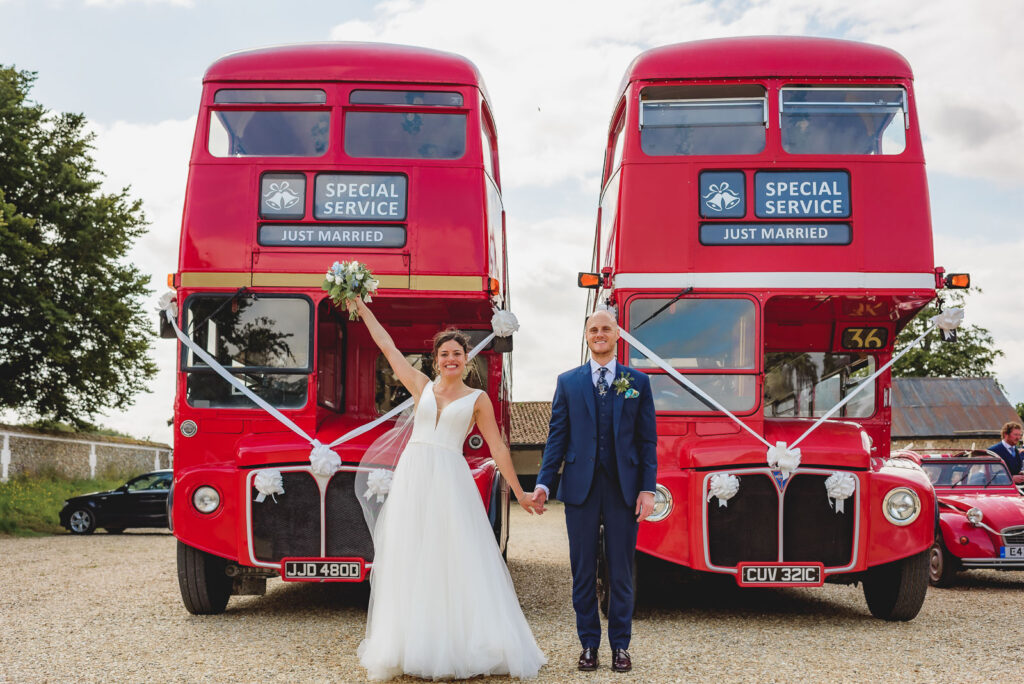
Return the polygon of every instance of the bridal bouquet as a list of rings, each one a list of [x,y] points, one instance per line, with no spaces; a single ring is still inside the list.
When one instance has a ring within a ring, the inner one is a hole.
[[[357,261],[349,262],[335,262],[326,273],[325,279],[322,285],[322,289],[328,292],[333,302],[340,307],[344,306],[346,301],[360,297],[368,304],[371,300],[371,295],[376,292],[379,284],[367,266]],[[349,315],[349,320],[357,320],[359,316],[354,309]]]

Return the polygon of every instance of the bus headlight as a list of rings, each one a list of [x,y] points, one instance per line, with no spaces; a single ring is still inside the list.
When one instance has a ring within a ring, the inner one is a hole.
[[[974,525],[979,525],[983,519],[983,515],[982,511],[977,508],[972,508],[967,511],[966,516],[969,522]]]
[[[218,492],[213,487],[207,486],[201,486],[194,491],[192,499],[193,504],[197,511],[206,514],[210,514],[217,510],[220,504],[220,497]]]
[[[883,502],[883,513],[889,522],[898,526],[910,525],[919,515],[921,508],[919,497],[913,490],[903,487],[899,487],[890,491],[886,496]]]
[[[657,484],[654,493],[654,505],[652,513],[645,519],[649,521],[656,522],[663,520],[670,514],[673,504],[672,497],[668,489],[661,484]]]

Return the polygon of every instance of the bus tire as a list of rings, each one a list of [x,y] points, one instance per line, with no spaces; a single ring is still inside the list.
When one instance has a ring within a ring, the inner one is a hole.
[[[227,561],[221,558],[194,548],[177,541],[177,568],[180,591],[185,608],[192,614],[197,615],[219,614],[224,612],[232,591],[232,580],[225,572]]]
[[[874,617],[890,621],[908,621],[917,616],[924,601],[929,582],[929,570],[930,548],[920,553],[906,558],[869,569],[863,583],[863,590],[870,612]]]

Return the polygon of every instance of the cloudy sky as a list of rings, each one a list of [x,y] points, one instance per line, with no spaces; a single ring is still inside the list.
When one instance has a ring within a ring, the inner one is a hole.
[[[984,292],[970,299],[966,321],[987,327],[1006,356],[997,363],[998,377],[1013,402],[1024,401],[1024,322],[1020,298],[1024,241],[1024,107],[1017,83],[1024,64],[1024,45],[1017,34],[1024,21],[1024,3],[1008,0],[910,2],[895,0],[756,0],[725,2],[673,0],[608,1],[526,0],[506,4],[480,0],[298,0],[289,3],[249,0],[0,0],[0,63],[39,72],[33,98],[50,109],[85,113],[98,135],[95,155],[111,189],[128,186],[143,200],[152,226],[131,257],[152,275],[157,294],[175,265],[187,163],[204,68],[226,52],[275,44],[330,40],[386,41],[458,52],[476,62],[487,82],[498,127],[508,226],[514,309],[524,327],[516,339],[514,399],[550,399],[557,373],[579,362],[579,322],[586,298],[575,287],[575,271],[588,269],[604,134],[620,77],[633,57],[651,47],[694,39],[763,34],[829,36],[876,43],[902,52],[914,69],[931,192],[936,264],[953,271],[968,271]],[[175,344],[158,339],[152,352],[162,369],[149,394],[140,396],[134,408],[101,418],[104,424],[143,437],[169,441]]]

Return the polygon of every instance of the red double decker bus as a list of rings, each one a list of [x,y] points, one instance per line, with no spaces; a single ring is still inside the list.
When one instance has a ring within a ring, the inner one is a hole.
[[[449,53],[395,45],[331,43],[270,48],[231,54],[212,64],[205,76],[185,201],[177,272],[172,276],[181,330],[233,377],[311,437],[326,444],[395,407],[408,396],[361,324],[349,322],[320,287],[332,262],[357,260],[370,266],[381,285],[373,303],[375,313],[416,367],[431,375],[430,340],[438,328],[450,325],[467,332],[474,344],[490,333],[491,307],[508,308],[504,224],[495,128],[481,76],[470,61]],[[178,542],[178,573],[184,606],[192,613],[221,613],[231,594],[261,594],[268,577],[313,581],[362,581],[373,562],[373,545],[353,484],[359,458],[388,423],[336,447],[343,467],[328,478],[311,471],[310,444],[224,379],[192,348],[180,343],[175,409],[175,473],[170,505],[173,530]],[[508,491],[476,430],[467,437],[465,451],[500,546],[507,544]],[[498,339],[473,360],[468,384],[488,391],[507,439],[510,389],[509,339]],[[253,485],[257,473],[277,470],[284,492],[263,499]]]
[[[817,586],[825,582],[862,583],[870,612],[884,619],[912,619],[922,605],[927,585],[927,553],[934,540],[935,499],[927,478],[912,462],[890,458],[890,373],[885,371],[808,435],[810,426],[858,388],[891,358],[897,334],[944,286],[944,270],[934,267],[927,184],[910,67],[900,55],[885,48],[830,39],[766,37],[698,41],[653,49],[637,57],[625,74],[610,123],[592,262],[588,308],[613,306],[621,326],[665,363],[660,365],[624,340],[619,358],[649,373],[657,411],[659,469],[656,514],[639,528],[638,551],[693,570],[733,575],[741,586]],[[781,443],[800,448],[799,468],[786,470],[768,461],[766,447]],[[673,378],[669,368],[694,384],[712,403]]]

